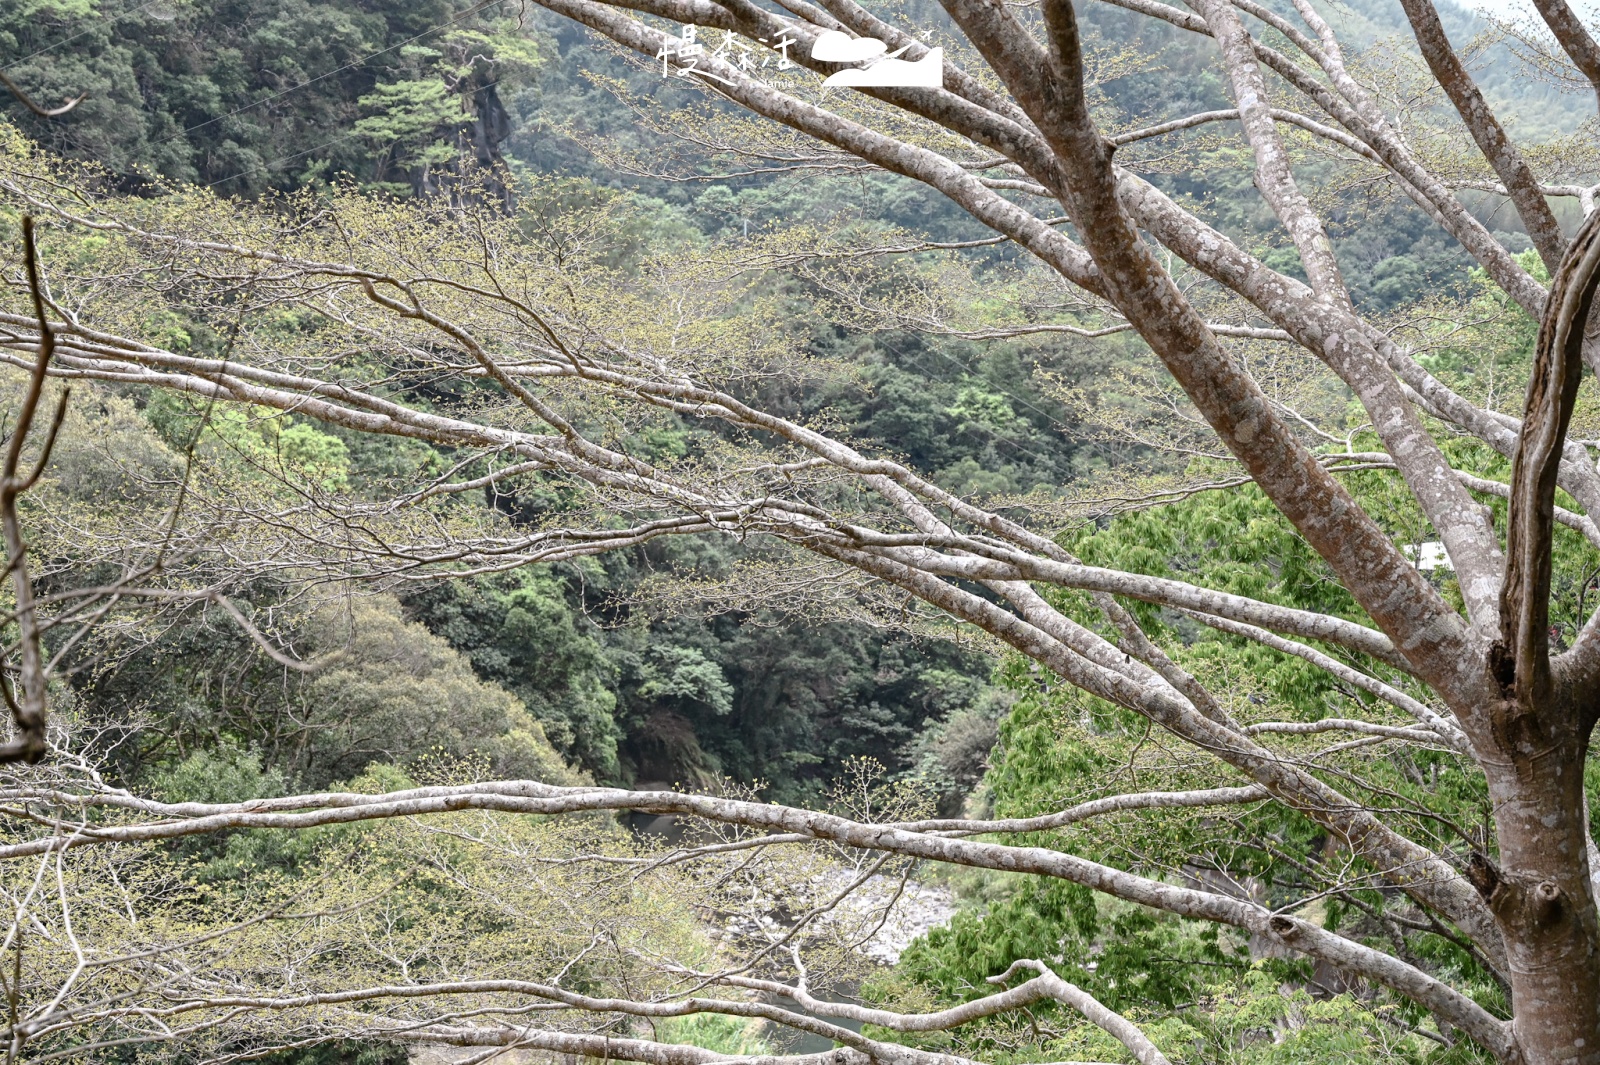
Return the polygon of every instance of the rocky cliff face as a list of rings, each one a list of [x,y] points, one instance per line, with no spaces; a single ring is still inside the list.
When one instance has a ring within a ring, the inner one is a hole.
[[[511,120],[493,81],[487,81],[475,71],[455,87],[463,94],[465,108],[471,116],[454,134],[455,153],[449,162],[438,166],[425,161],[411,168],[409,177],[414,196],[430,198],[446,197],[453,206],[492,204],[509,213],[514,207],[514,196],[507,180],[505,163],[500,147],[511,135]]]

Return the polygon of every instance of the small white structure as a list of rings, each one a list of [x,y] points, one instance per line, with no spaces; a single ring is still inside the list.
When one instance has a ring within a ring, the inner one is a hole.
[[[1438,569],[1453,570],[1453,566],[1442,542],[1428,541],[1415,546],[1407,545],[1402,547],[1403,554],[1413,560],[1413,564],[1418,570],[1427,571]]]

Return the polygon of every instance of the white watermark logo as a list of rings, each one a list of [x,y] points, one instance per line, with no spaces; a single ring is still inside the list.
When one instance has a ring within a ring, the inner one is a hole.
[[[787,51],[799,42],[788,36],[786,31],[774,43],[762,38],[761,43],[768,44],[778,53],[775,58],[771,53],[760,55],[745,41],[730,31],[724,29],[722,42],[709,54],[699,39],[699,26],[685,23],[677,45],[663,44],[656,57],[662,61],[662,73],[665,78],[672,72],[668,60],[676,59],[679,64],[676,73],[681,77],[697,75],[728,85],[735,84],[730,80],[700,67],[701,61],[707,57],[727,63],[746,75],[775,66],[778,71],[786,71],[796,66]]]
[[[830,75],[823,83],[824,87],[941,88],[943,73],[943,48],[932,48],[921,60],[909,61],[898,58],[911,46],[905,46],[889,54],[886,42],[870,37],[852,38],[842,32],[829,30],[819,35],[810,53],[814,60],[833,63],[867,62],[867,66],[849,68]]]
[[[825,79],[822,87],[891,88],[943,88],[943,48],[934,48],[916,62],[900,59],[910,45],[889,53],[887,43],[872,37],[853,38],[840,31],[823,31],[812,46],[811,59],[836,64],[866,63],[836,72]],[[776,42],[761,41],[778,54],[761,54],[731,31],[724,30],[721,44],[708,53],[695,25],[685,24],[678,42],[663,44],[656,57],[662,61],[663,78],[674,72],[669,60],[677,60],[676,74],[680,77],[696,75],[732,86],[733,82],[701,67],[705,58],[722,60],[748,76],[765,69],[788,70],[796,66],[788,51],[799,42],[784,33]]]

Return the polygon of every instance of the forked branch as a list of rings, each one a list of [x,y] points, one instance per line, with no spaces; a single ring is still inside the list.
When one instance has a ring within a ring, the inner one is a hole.
[[[1501,639],[1492,652],[1490,665],[1503,689],[1525,709],[1545,702],[1551,679],[1548,624],[1556,481],[1568,427],[1580,382],[1585,327],[1600,283],[1600,213],[1591,214],[1574,239],[1555,276],[1547,309],[1538,335],[1521,436],[1513,462],[1509,509],[1507,576],[1501,590]]]
[[[40,333],[36,358],[14,430],[7,445],[0,477],[0,529],[3,533],[15,600],[19,638],[20,674],[16,693],[7,678],[0,677],[0,691],[11,709],[16,730],[14,739],[0,747],[0,763],[18,761],[37,762],[46,752],[47,680],[38,619],[17,506],[18,499],[35,484],[47,461],[65,414],[69,391],[63,389],[42,451],[32,472],[24,476],[19,472],[24,449],[36,417],[55,344],[55,335],[49,324],[38,262],[34,218],[26,215],[22,220],[24,266]]]

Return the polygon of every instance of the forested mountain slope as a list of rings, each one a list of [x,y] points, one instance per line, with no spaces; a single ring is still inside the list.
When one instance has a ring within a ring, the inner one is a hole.
[[[49,470],[24,502],[42,602],[105,601],[44,641],[62,676],[52,718],[85,759],[67,768],[119,817],[156,819],[124,867],[159,920],[97,902],[97,928],[135,960],[148,927],[208,950],[215,931],[194,913],[309,912],[318,934],[304,951],[267,919],[237,961],[206,955],[239,988],[303,988],[488,974],[466,994],[499,995],[531,965],[550,1004],[625,984],[643,1001],[622,1032],[762,1054],[748,1027],[698,1029],[655,1009],[734,947],[781,959],[789,920],[821,956],[818,992],[864,994],[901,1015],[963,1008],[1017,963],[1045,966],[1141,1024],[1183,1061],[1515,1061],[1496,1036],[1517,1006],[1491,911],[1494,797],[1461,729],[1393,643],[1375,627],[1379,600],[1240,468],[1112,303],[1092,300],[936,192],[800,138],[781,140],[564,22],[507,5],[152,2],[112,12],[68,0],[35,0],[0,19],[0,66],[38,101],[89,94],[73,111],[6,129],[4,225],[51,210],[45,273],[109,332],[62,331],[82,369]],[[1513,469],[1503,427],[1534,370],[1537,317],[1504,283],[1550,284],[1551,270],[1460,139],[1386,4],[1330,8],[1352,55],[1497,253],[1495,276],[1413,203],[1295,126],[1292,157],[1343,277],[1335,310],[1394,347],[1408,387],[1486,409],[1477,433],[1438,428],[1440,465],[1496,551]],[[1084,18],[1086,86],[1119,161],[1278,285],[1328,281],[1263,197],[1209,39],[1096,6]],[[1225,337],[1304,470],[1337,482],[1388,573],[1441,617],[1481,607],[1483,591],[1435,562],[1442,520],[1408,492],[1391,424],[1368,416],[1368,395],[1306,360],[1307,337],[1168,261],[1206,337]],[[1005,1062],[1146,1056],[1060,997],[955,1033],[867,1021],[864,1046]],[[1591,103],[1534,79],[1499,45],[1473,60],[1540,166],[1567,225],[1599,176]],[[894,888],[927,856],[988,871],[954,878],[969,907],[885,974],[860,960],[872,920],[835,908],[838,883]],[[1558,652],[1583,641],[1600,565],[1576,496],[1554,495],[1545,635]],[[608,816],[633,800],[586,784],[712,792],[650,800],[649,811],[701,815],[699,851],[655,853]],[[319,1014],[322,1054],[388,1059],[387,1029],[360,1010]],[[962,164],[1007,205],[1051,200],[1035,181],[984,161]],[[794,864],[771,863],[746,829],[814,839],[835,836]],[[1596,395],[1575,388],[1567,425],[1580,452],[1600,438]],[[341,923],[345,898],[383,897],[382,918]],[[409,270],[462,323],[439,318],[396,276]],[[397,790],[394,826],[346,824]],[[212,1056],[256,1055],[254,1034],[229,1029]],[[910,527],[871,508],[911,485]],[[931,3],[898,14],[934,34],[952,25]],[[1149,791],[1194,815],[1130,817]],[[159,834],[212,815],[231,819],[216,836]],[[688,856],[734,859],[706,879],[677,868]],[[1112,679],[1075,689],[1077,663],[1053,639]],[[1214,114],[1166,138],[1150,125],[1194,112]],[[825,807],[844,821],[813,820],[778,803]],[[71,891],[91,893],[99,874],[74,865]],[[593,887],[571,870],[588,861],[612,870]],[[7,379],[6,411],[28,409],[21,382]],[[468,809],[581,817],[477,819]],[[1458,41],[1484,27],[1445,8]],[[705,505],[756,484],[755,504]],[[1065,854],[1048,877],[1012,873]],[[1251,604],[1220,623],[1208,603]],[[409,819],[436,800],[449,822]],[[162,586],[123,591],[133,570]],[[31,320],[7,318],[11,350]]]
[[[553,63],[554,41],[495,5],[168,3],[114,10],[46,3],[0,15],[0,57],[8,76],[44,100],[70,86],[89,97],[67,117],[35,124],[24,110],[15,117],[50,148],[108,166],[128,186],[157,196],[163,180],[193,182],[238,196],[353,179],[374,193],[425,194],[462,162],[505,162],[504,149],[534,140],[503,108],[522,109],[519,92],[577,92],[579,80]],[[426,588],[405,595],[406,610],[466,654],[482,678],[514,694],[537,715],[564,756],[600,779],[708,780],[723,773],[789,790],[826,778],[825,767],[850,754],[869,754],[902,769],[924,724],[983,700],[984,658],[843,623],[815,627],[773,614],[667,620],[643,629],[607,603],[653,570],[692,567],[713,575],[727,564],[725,547],[682,558],[652,550],[607,559],[590,573],[565,567],[541,576]],[[1057,484],[1070,477],[1073,448],[1045,409],[1013,410],[1002,393],[1024,383],[1033,357],[936,347],[903,336],[857,353],[867,380],[786,398],[791,405],[849,404],[864,431],[936,469],[958,469],[977,491],[1010,491]],[[233,740],[272,756],[281,749],[281,687],[259,663],[237,673],[207,626],[168,633],[147,651],[93,681],[94,698],[126,715],[138,707],[189,706],[180,719],[198,719],[206,706],[227,711]],[[702,242],[720,229],[707,197],[701,205],[641,207],[628,215],[646,243],[675,231]],[[380,480],[392,463],[417,460],[327,438],[343,477]],[[600,203],[615,195],[591,186],[599,168],[591,164],[564,178],[546,209]],[[163,709],[152,723],[149,753],[196,744]],[[180,447],[190,427],[181,412],[146,411],[169,446]],[[505,494],[485,502],[510,513],[538,513],[536,490],[528,499]],[[818,323],[818,344],[859,345]],[[284,767],[326,780],[325,771],[293,758]],[[861,209],[879,211],[883,196],[869,192]],[[188,665],[174,674],[165,667],[176,655]]]
[[[818,178],[778,171],[677,180],[678,132],[641,123],[628,95],[682,92],[599,46],[571,24],[502,4],[167,0],[113,7],[82,0],[30,0],[0,15],[0,66],[42,101],[88,93],[72,113],[49,121],[12,107],[24,130],[52,149],[107,166],[127,187],[158,195],[164,181],[191,182],[243,197],[351,180],[376,193],[428,196],[449,188],[472,163],[535,169],[560,182],[540,210],[603,202],[627,189],[637,244],[676,240],[700,248],[785,226],[934,227],[951,240],[981,237],[970,218],[915,184],[879,176]],[[537,715],[563,755],[600,779],[705,779],[722,772],[788,789],[845,753],[866,753],[904,770],[925,727],[999,698],[954,677],[986,674],[984,659],[840,623],[817,629],[773,613],[627,623],[628,611],[609,604],[654,571],[718,574],[729,562],[720,546],[687,558],[651,549],[606,559],[591,574],[563,568],[534,579],[439,587],[404,594],[405,610],[468,656],[479,676],[516,694]],[[1101,376],[1116,348],[1049,334],[986,342],[927,332],[917,320],[817,312],[818,277],[773,278],[770,293],[816,348],[860,368],[857,377],[767,398],[790,410],[826,409],[862,438],[969,494],[1057,494],[1083,472],[1152,456],[1078,422],[1073,406],[1031,394],[1034,374],[1048,374],[1061,394]],[[1406,307],[1432,293],[1465,291],[1468,260],[1413,206],[1385,200],[1333,229],[1359,302],[1382,309]],[[1197,42],[1106,7],[1088,14],[1105,70],[1098,90],[1132,123],[1147,115],[1228,106]],[[1198,152],[1165,179],[1172,194],[1197,198],[1224,229],[1269,232],[1272,223],[1244,186],[1219,195],[1229,141],[1201,130]],[[1583,108],[1550,106],[1568,98],[1516,74],[1519,66],[1504,48],[1489,52],[1487,91],[1514,104],[1522,124],[1569,129]],[[1405,27],[1393,5],[1370,3],[1335,12],[1356,41],[1383,42]],[[393,456],[349,454],[349,476],[377,477]],[[505,512],[537,514],[539,502],[508,495],[488,501]],[[1461,39],[1485,27],[1447,6],[1451,32]],[[1292,249],[1266,247],[1265,261],[1297,270]],[[926,3],[909,14],[929,27],[943,24],[943,12]],[[1009,255],[1001,248],[975,270],[1006,270]],[[120,684],[109,674],[97,689],[110,699]]]

